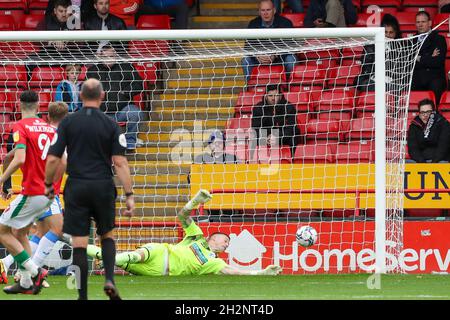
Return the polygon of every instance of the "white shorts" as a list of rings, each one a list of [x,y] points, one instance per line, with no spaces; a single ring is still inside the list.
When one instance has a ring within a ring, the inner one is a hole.
[[[59,196],[55,196],[54,200],[51,204],[47,211],[46,211],[39,217],[38,221],[42,221],[48,217],[53,215],[62,214],[62,206],[60,201]]]
[[[28,196],[20,194],[16,197],[4,211],[0,217],[0,224],[8,226],[17,229],[21,229],[31,224],[37,219],[49,208],[53,201],[42,195],[34,196]]]

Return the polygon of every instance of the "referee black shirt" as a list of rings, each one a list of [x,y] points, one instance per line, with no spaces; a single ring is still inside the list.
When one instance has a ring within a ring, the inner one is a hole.
[[[102,180],[113,178],[112,165],[112,156],[117,155],[125,155],[126,147],[126,140],[124,134],[122,134],[118,125],[113,119],[105,115],[100,109],[87,106],[83,106],[82,109],[64,118],[59,125],[57,131],[57,137],[53,141],[48,153],[61,158],[67,146],[67,173],[71,178],[93,180]]]

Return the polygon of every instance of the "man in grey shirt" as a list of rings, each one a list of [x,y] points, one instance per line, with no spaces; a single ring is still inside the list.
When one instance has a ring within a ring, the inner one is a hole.
[[[211,135],[208,140],[208,146],[211,152],[206,153],[198,155],[194,158],[194,163],[199,164],[223,164],[230,163],[232,164],[240,162],[234,154],[229,154],[224,152],[225,142],[223,133],[219,130],[215,130]]]

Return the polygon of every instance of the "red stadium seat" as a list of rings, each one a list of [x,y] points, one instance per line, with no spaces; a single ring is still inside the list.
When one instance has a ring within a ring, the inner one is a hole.
[[[369,92],[364,92],[359,95],[356,99],[356,104],[355,108],[356,114],[357,117],[361,117],[367,114],[367,113],[371,114],[376,111],[375,110],[375,92]]]
[[[414,6],[407,6],[409,7],[404,7],[403,11],[406,12],[412,12],[416,13],[421,11],[425,11],[429,13],[431,17],[432,20],[438,12],[438,7],[436,6],[432,7]]]
[[[337,145],[336,156],[336,163],[360,163],[375,162],[375,154],[374,141],[366,140],[360,141],[353,141],[346,143],[341,143]]]
[[[433,101],[436,104],[434,92],[432,91],[412,91],[410,92],[409,101],[409,111],[418,110],[418,104],[421,100],[425,99],[429,99]]]
[[[349,132],[347,136],[348,140],[352,141],[353,140],[370,140],[374,139],[375,135],[375,117],[365,117],[363,118],[356,118],[351,120],[350,125]]]
[[[229,129],[239,129],[239,128],[243,129],[247,129],[251,128],[251,118],[247,117],[248,118],[243,117],[241,118],[232,118],[228,120],[226,128]]]
[[[433,28],[439,25],[440,23],[444,21],[450,17],[450,13],[439,13],[435,15],[433,19]],[[444,33],[449,33],[450,31],[450,25],[448,19],[446,22],[439,26],[438,31]]]
[[[442,95],[439,106],[438,105],[438,110],[441,111],[450,111],[450,91],[445,91]]]
[[[313,85],[325,87],[327,86],[326,70],[316,65],[301,64],[297,64],[294,68],[292,74],[291,85]]]
[[[295,28],[302,28],[304,25],[304,21],[305,13],[283,13],[280,15],[290,20]]]
[[[44,19],[44,15],[37,15],[31,14],[29,15],[24,15],[19,25],[18,31],[19,30],[26,31],[33,31],[37,30],[37,28],[40,22]]]
[[[284,93],[284,95],[287,101],[291,104],[296,107],[297,112],[309,112],[313,111],[313,106],[311,102],[311,92],[310,90],[306,90],[304,91],[292,92],[288,92]]]
[[[377,10],[369,10],[369,7],[367,7],[364,11],[364,13],[367,13],[372,14],[376,12],[378,12],[381,14],[380,19],[382,18],[384,14],[389,14],[394,15],[398,12],[398,8],[396,7],[386,7],[388,6],[383,7],[379,6],[378,8],[374,8]],[[373,9],[372,7],[371,9]]]
[[[249,82],[248,81],[248,86],[265,86],[269,84],[280,84],[286,82],[286,75],[282,64],[278,64],[276,65],[259,65],[253,68],[252,71]]]
[[[358,13],[357,20],[355,24],[351,25],[353,27],[368,27],[367,23],[368,23],[370,17],[374,16],[373,15],[372,13]]]
[[[44,90],[40,90],[38,91],[39,99],[39,112],[43,112],[47,113],[48,111],[48,105],[52,100],[52,92],[48,89]]]
[[[235,114],[238,115],[247,114],[251,114],[252,112],[253,106],[261,102],[264,97],[264,93],[251,91],[244,91],[239,94],[237,101],[235,105]]]
[[[44,10],[44,13],[48,5],[49,0],[32,0],[30,1],[28,6],[30,11],[33,10]]]
[[[14,31],[15,29],[15,21],[12,15],[0,15],[0,31]]]
[[[416,13],[414,12],[399,12],[395,15],[398,20],[400,25],[400,29],[404,32],[411,31],[415,32],[417,30],[416,27],[415,23],[416,19]]]
[[[347,112],[351,113],[353,111],[355,99],[355,92],[353,89],[345,88],[337,88],[335,89],[325,90],[319,93],[314,93],[312,94],[314,109],[317,112]]]
[[[331,70],[330,79],[330,86],[333,82],[337,86],[345,86],[343,87],[353,86],[354,79],[360,74],[361,70],[361,64],[356,63],[350,60],[344,60],[354,64],[348,65],[342,65],[335,68]]]
[[[19,25],[22,18],[25,14],[23,10],[1,10],[0,8],[0,16],[11,16],[14,20],[15,29],[17,29]]]
[[[144,90],[148,90],[150,85],[155,85],[158,78],[157,74],[158,68],[159,63],[151,62],[139,62],[137,63],[133,63],[133,65],[136,71],[137,71],[144,82]]]
[[[31,78],[29,85],[30,88],[56,88],[59,83],[63,80],[64,76],[64,71],[62,67],[37,67],[32,71]]]
[[[0,10],[13,10],[18,11],[20,10],[25,11],[27,8],[27,0],[0,0]]]
[[[136,26],[137,29],[146,29],[144,30],[156,29],[160,30],[161,29],[171,29],[170,20],[170,16],[168,15],[141,15],[138,20]]]
[[[132,40],[129,44],[129,54],[133,57],[157,57],[166,56],[169,52],[169,45],[168,41],[162,40]]]
[[[0,65],[0,87],[6,87],[14,89],[23,89],[27,87],[27,75],[25,67],[22,65]]]
[[[297,164],[310,163],[335,163],[335,154],[332,149],[328,144],[307,144],[305,145],[297,145],[293,161],[293,163]]]
[[[401,0],[362,0],[362,7],[364,8],[368,7],[372,5],[376,5],[382,7],[393,7],[400,8],[401,6]]]
[[[35,44],[31,42],[17,42],[13,41],[9,42],[10,41],[6,42],[0,42],[0,55],[3,56],[13,58],[24,58],[31,54],[32,54],[38,51],[38,46]]]
[[[257,163],[262,164],[275,163],[288,164],[292,162],[291,151],[289,147],[283,146],[279,148],[270,148],[266,146],[259,146],[254,150],[250,156],[250,163]]]
[[[331,120],[332,121],[322,121],[318,119],[309,119],[305,129],[306,139],[315,141],[322,140],[327,140],[325,141],[334,140],[342,140],[344,136],[341,130],[340,122]]]
[[[450,111],[441,111],[440,113],[450,122]]]

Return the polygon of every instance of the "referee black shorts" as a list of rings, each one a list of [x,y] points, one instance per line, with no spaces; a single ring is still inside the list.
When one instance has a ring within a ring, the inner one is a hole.
[[[97,234],[101,236],[114,229],[115,225],[115,203],[117,192],[113,179],[103,180],[92,180],[76,179],[68,177],[64,190],[64,202],[65,206],[64,215],[63,232],[73,236],[90,236],[91,217],[96,222]]]

